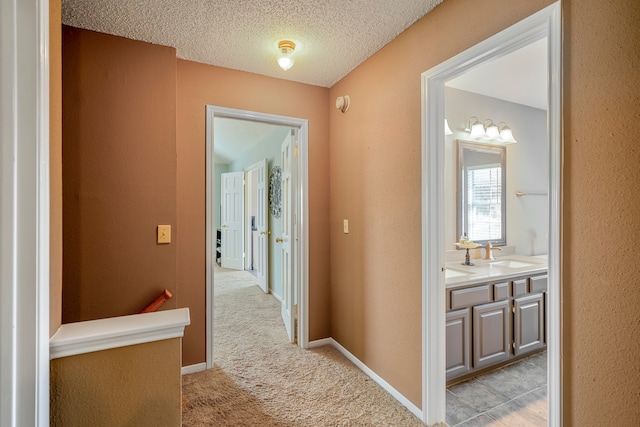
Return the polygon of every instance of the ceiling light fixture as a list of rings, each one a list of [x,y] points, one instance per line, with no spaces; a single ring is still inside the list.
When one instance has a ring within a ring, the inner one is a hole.
[[[517,142],[513,136],[512,130],[507,126],[505,122],[500,122],[497,126],[492,119],[485,119],[484,122],[480,122],[476,116],[472,116],[468,121],[468,125],[465,131],[469,133],[469,139],[472,140],[497,144],[504,144],[515,143]]]
[[[292,58],[292,54],[296,46],[294,42],[287,40],[283,40],[278,43],[278,49],[280,50],[280,54],[277,60],[278,64],[282,69],[286,71],[290,69],[294,64],[294,59]]]

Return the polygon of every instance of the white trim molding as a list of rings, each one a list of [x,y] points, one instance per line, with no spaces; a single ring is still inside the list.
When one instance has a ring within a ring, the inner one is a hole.
[[[562,419],[561,395],[560,282],[561,241],[560,226],[561,215],[562,121],[562,38],[561,5],[558,1],[422,74],[422,251],[423,255],[422,266],[422,340],[423,362],[422,395],[423,420],[427,425],[445,422],[446,392],[445,363],[446,336],[445,331],[445,293],[443,267],[443,234],[441,225],[444,221],[444,151],[442,145],[444,139],[444,90],[446,82],[483,63],[499,58],[545,37],[548,44],[548,102],[549,182],[549,283],[548,398],[548,424],[553,427],[560,426]]]
[[[281,296],[270,290],[272,296],[281,304],[282,304],[283,300]]]
[[[0,397],[0,426],[49,426],[49,421],[49,130],[49,9],[47,0],[25,1],[20,0],[3,0],[0,4],[0,139],[0,257]]]
[[[189,308],[184,308],[177,309],[79,322],[62,325],[50,340],[50,358],[53,359],[122,347],[174,338],[179,338],[183,336],[185,326],[190,324]]]
[[[315,340],[308,343],[308,345],[307,349],[311,349],[321,347],[327,345],[332,345],[336,341],[332,338],[322,338],[324,339]]]
[[[192,365],[184,366],[181,369],[181,375],[191,374],[194,373],[203,371],[207,369],[206,362],[196,364]]]

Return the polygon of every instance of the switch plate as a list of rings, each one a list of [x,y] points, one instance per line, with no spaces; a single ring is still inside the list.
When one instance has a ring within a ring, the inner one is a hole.
[[[171,242],[171,225],[158,225],[157,230],[157,243],[162,244],[166,244]]]
[[[343,230],[344,234],[348,234],[349,232],[349,228],[348,219],[344,219],[343,222]]]

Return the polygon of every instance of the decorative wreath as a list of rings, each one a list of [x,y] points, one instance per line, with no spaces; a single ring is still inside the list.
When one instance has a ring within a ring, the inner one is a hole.
[[[275,218],[280,218],[281,214],[281,168],[278,166],[274,166],[271,171],[270,175],[269,186],[269,202],[270,210],[272,214]]]

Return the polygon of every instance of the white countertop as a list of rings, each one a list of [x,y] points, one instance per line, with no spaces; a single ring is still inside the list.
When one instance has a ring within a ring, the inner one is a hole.
[[[488,261],[475,259],[470,261],[476,265],[470,266],[463,265],[464,260],[446,263],[447,274],[452,276],[445,279],[446,288],[449,288],[480,283],[497,281],[534,274],[545,273],[548,267],[546,256],[530,256],[508,255],[510,256],[498,257],[494,260]]]

